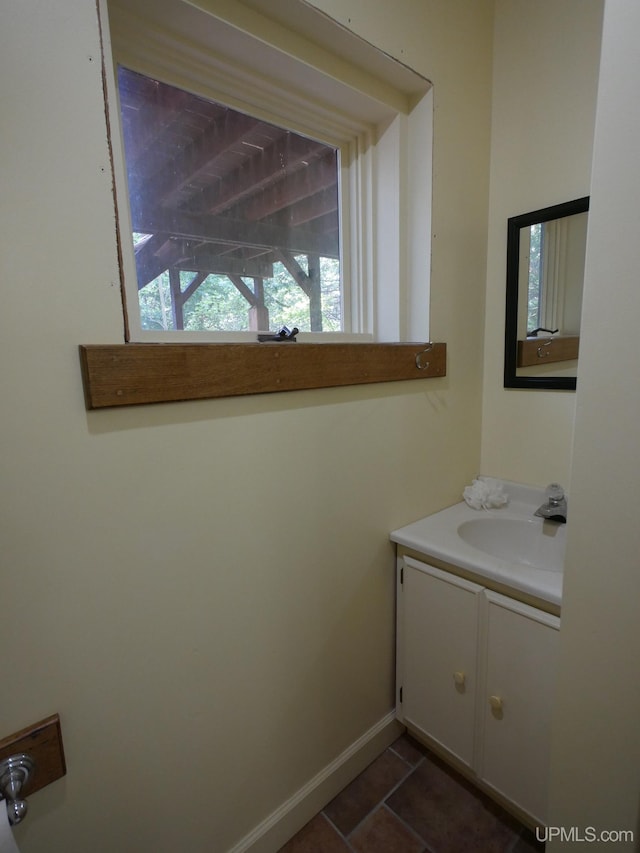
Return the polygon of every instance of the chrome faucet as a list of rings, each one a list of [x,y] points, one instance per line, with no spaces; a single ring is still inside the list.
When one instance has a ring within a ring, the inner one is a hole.
[[[547,488],[545,492],[547,500],[535,511],[534,515],[560,523],[566,523],[567,519],[567,500],[562,486],[557,483],[551,483]]]

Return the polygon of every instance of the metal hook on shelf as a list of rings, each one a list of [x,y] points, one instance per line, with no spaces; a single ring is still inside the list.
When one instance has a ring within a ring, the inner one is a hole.
[[[21,822],[27,814],[28,802],[20,797],[21,792],[35,768],[35,761],[26,753],[20,753],[0,761],[0,796],[6,800],[6,806],[10,825],[15,825]]]
[[[547,357],[550,353],[549,348],[554,340],[550,338],[539,346],[537,348],[537,354],[538,358],[543,358]]]
[[[424,350],[422,350],[416,354],[415,359],[416,368],[420,370],[428,369],[430,365],[430,361],[423,361],[421,357],[433,350],[433,343],[428,342]]]

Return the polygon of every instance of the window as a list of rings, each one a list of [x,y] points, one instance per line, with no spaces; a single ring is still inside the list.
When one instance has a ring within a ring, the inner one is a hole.
[[[101,0],[115,71],[107,79],[123,262],[127,341],[255,341],[257,331],[277,331],[282,325],[299,327],[302,340],[393,341],[428,340],[430,233],[432,102],[429,82],[389,59],[299,0],[247,0],[231,4],[173,0]]]
[[[588,213],[583,212],[537,223],[522,228],[523,258],[528,260],[526,337],[542,329],[550,332],[573,335],[579,334]]]
[[[339,204],[339,151],[335,148],[119,66],[118,86],[136,269],[140,323],[142,331],[266,331],[285,326],[311,332],[344,331],[340,274]]]
[[[536,223],[530,227],[529,236],[529,264],[528,287],[528,307],[527,330],[533,330],[541,326],[541,307],[540,296],[542,271],[541,267],[542,255],[542,245],[543,227],[542,223]]]
[[[87,407],[100,408],[446,376],[446,344],[429,342],[430,219],[433,98],[430,83],[361,40],[301,0],[98,0],[107,116],[111,143],[126,342],[79,346]],[[282,323],[310,329],[299,334],[300,346],[255,343],[261,326],[276,328]],[[277,181],[268,157],[277,159],[284,153],[286,181]]]

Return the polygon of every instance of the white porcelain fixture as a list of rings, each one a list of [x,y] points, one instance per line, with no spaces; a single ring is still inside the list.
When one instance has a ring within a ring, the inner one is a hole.
[[[464,501],[395,531],[390,535],[393,542],[470,571],[482,578],[493,580],[514,590],[527,593],[552,604],[561,605],[562,581],[567,526],[543,519],[533,515],[545,498],[544,489],[507,482],[502,482],[509,499],[506,506],[494,509],[472,509]]]
[[[546,824],[552,712],[556,680],[566,525],[534,515],[546,497],[543,489],[502,482],[509,501],[503,507],[474,509],[464,501],[393,532],[391,539],[399,545],[396,563],[397,597],[396,714],[408,730],[530,827]],[[469,492],[471,502],[480,505]]]
[[[490,555],[512,562],[517,565],[521,564],[545,571],[562,572],[566,537],[566,527],[552,521],[543,521],[538,518],[533,519],[482,517],[462,522],[457,529],[461,538],[470,545]]]

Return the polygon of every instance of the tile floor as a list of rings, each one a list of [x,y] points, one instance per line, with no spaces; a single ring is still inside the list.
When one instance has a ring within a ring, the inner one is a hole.
[[[412,853],[540,853],[545,846],[537,842],[533,833],[523,827],[512,817],[408,735],[404,734],[381,755],[285,845],[278,853]]]

